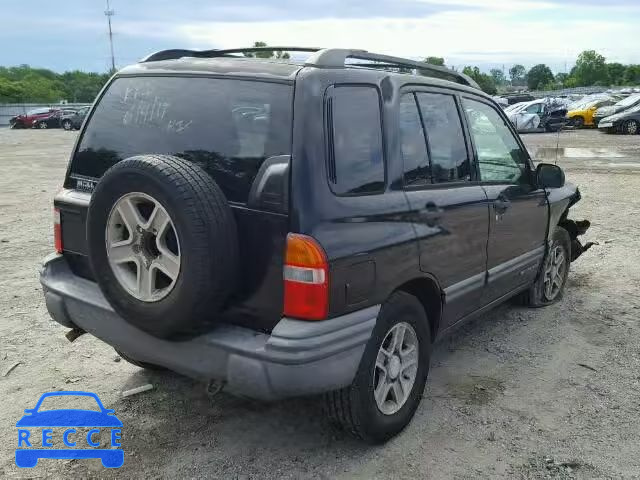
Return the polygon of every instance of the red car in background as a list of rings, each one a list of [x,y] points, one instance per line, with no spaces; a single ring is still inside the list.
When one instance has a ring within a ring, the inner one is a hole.
[[[41,119],[47,118],[57,111],[57,109],[49,108],[39,108],[29,111],[23,115],[19,115],[15,116],[10,119],[10,128],[32,128],[34,123]]]

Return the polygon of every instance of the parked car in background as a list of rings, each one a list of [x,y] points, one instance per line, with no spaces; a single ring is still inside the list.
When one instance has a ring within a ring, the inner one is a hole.
[[[609,133],[621,133],[633,135],[640,133],[640,104],[637,104],[636,106],[602,119],[598,125],[599,130]]]
[[[640,104],[640,93],[636,93],[629,96],[619,101],[613,105],[609,106],[604,106],[597,109],[593,117],[595,127],[597,127],[600,121],[604,118],[616,114],[632,108]]]
[[[51,114],[58,110],[49,107],[40,108],[31,110],[23,115],[18,115],[11,118],[9,122],[10,128],[18,129],[21,128],[32,128],[35,122],[39,121],[37,120],[48,118]]]
[[[52,111],[49,115],[38,119],[33,122],[32,128],[48,129],[46,128],[61,128],[63,119],[75,114],[77,109],[65,108],[61,109]]]
[[[554,132],[563,128],[566,123],[567,108],[561,103],[556,102],[551,99],[541,99],[514,105],[504,110],[507,116],[518,132],[543,132],[541,131]]]
[[[61,126],[66,130],[79,130],[83,122],[91,107],[92,106],[86,106],[80,108],[72,114],[61,119]]]
[[[611,106],[617,101],[610,97],[587,100],[587,101],[583,103],[575,105],[571,108],[569,110],[567,114],[568,123],[578,128],[586,126],[594,126],[593,117],[597,109],[606,106]]]
[[[527,93],[517,93],[513,94],[507,94],[502,96],[503,99],[506,100],[509,105],[513,105],[519,103],[527,102],[535,100],[533,96]]]

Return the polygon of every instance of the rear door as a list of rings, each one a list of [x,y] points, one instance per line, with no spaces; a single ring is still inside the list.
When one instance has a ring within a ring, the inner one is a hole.
[[[449,91],[420,89],[413,91],[404,91],[400,100],[400,128],[401,146],[404,169],[404,186],[411,208],[411,215],[419,243],[420,270],[434,276],[439,282],[445,293],[445,307],[442,327],[446,327],[478,308],[482,298],[482,292],[485,280],[487,238],[489,226],[487,199],[483,188],[473,182],[475,173],[471,161],[470,149],[463,129],[458,99]]]
[[[479,179],[490,201],[487,283],[482,303],[489,303],[532,282],[544,255],[548,221],[548,204],[545,190],[535,187],[535,176],[528,153],[511,127],[509,122],[494,104],[478,97],[464,96],[462,100],[476,156]]]

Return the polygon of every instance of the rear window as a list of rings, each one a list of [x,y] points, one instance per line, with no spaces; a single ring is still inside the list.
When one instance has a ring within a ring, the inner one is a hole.
[[[290,154],[291,134],[292,86],[270,82],[188,77],[124,77],[117,79],[111,84],[94,111],[72,160],[70,178],[100,178],[106,170],[119,161],[135,155],[151,153],[170,154],[193,161],[208,171],[231,201],[246,202],[251,185],[265,159],[272,156]]]

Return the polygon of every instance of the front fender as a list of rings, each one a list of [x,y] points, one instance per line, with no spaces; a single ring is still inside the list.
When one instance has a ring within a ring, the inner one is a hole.
[[[574,185],[570,183],[566,183],[563,187],[554,189],[547,189],[548,200],[549,204],[549,227],[547,235],[548,242],[550,241],[556,226],[561,226],[569,233],[571,240],[571,261],[573,261],[592,246],[595,243],[589,242],[583,246],[577,237],[584,234],[590,226],[589,220],[575,221],[568,218],[568,213],[570,208],[582,198],[579,189]]]

